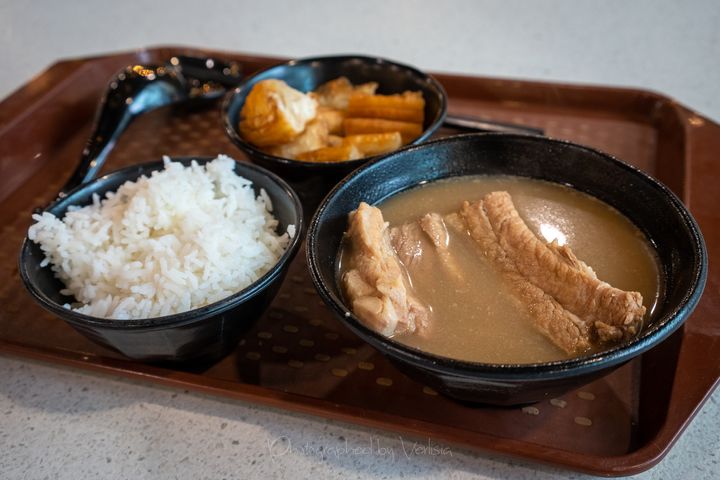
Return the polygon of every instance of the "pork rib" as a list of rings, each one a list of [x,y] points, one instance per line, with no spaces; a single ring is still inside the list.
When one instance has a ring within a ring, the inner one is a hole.
[[[583,321],[562,307],[556,300],[525,278],[518,270],[515,264],[502,247],[483,209],[482,202],[464,202],[459,218],[456,214],[449,215],[445,223],[457,229],[466,228],[472,239],[476,242],[484,256],[497,268],[520,301],[530,313],[536,328],[557,346],[569,354],[587,350],[590,346],[587,328]]]
[[[601,341],[619,340],[633,337],[640,331],[646,309],[642,304],[642,295],[638,292],[623,291],[599,280],[591,268],[576,258],[569,248],[543,242],[529,229],[516,210],[509,193],[500,191],[487,194],[482,201],[482,207],[501,247],[516,266],[519,273],[532,283],[540,287],[566,309],[584,320]]]
[[[449,250],[449,233],[442,216],[437,213],[428,213],[421,217],[415,222],[407,223],[391,228],[389,234],[391,244],[399,259],[412,276],[422,269],[421,275],[433,275],[432,269],[437,264],[452,278],[457,281],[463,281],[463,276],[456,260]],[[428,263],[428,256],[433,256],[432,261]]]
[[[387,336],[405,332],[421,331],[427,326],[429,309],[413,295],[404,277],[404,272],[389,242],[387,231],[387,226],[379,209],[362,202],[357,209],[349,215],[349,227],[346,234],[351,250],[351,268],[342,277],[343,286],[352,306],[353,312],[368,326]]]

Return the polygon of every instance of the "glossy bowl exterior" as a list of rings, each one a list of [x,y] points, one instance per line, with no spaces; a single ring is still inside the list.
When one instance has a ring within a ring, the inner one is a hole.
[[[571,143],[540,137],[500,134],[473,134],[447,138],[402,150],[358,169],[333,189],[319,207],[311,223],[308,235],[307,255],[313,281],[321,296],[345,325],[388,357],[406,374],[450,396],[465,401],[509,405],[533,402],[560,394],[605,374],[664,340],[682,324],[695,307],[703,290],[707,273],[707,256],[702,236],[694,220],[676,196],[666,187],[646,174],[601,152]],[[637,338],[599,353],[565,361],[521,365],[466,362],[430,354],[394,341],[364,326],[345,304],[336,273],[338,251],[349,213],[361,201],[376,204],[395,194],[424,182],[457,176],[509,174],[565,184],[596,197],[620,211],[645,233],[657,251],[662,267],[663,294],[649,324]]]
[[[273,201],[274,214],[279,221],[279,231],[284,231],[290,223],[296,225],[297,233],[276,265],[250,286],[218,302],[186,312],[162,317],[133,320],[117,320],[93,317],[66,309],[62,305],[74,300],[59,293],[64,287],[49,268],[39,266],[45,255],[38,245],[26,238],[22,247],[19,266],[20,275],[27,289],[42,307],[60,317],[82,334],[97,343],[115,350],[131,358],[146,361],[169,361],[210,360],[226,354],[236,346],[239,336],[257,320],[276,294],[292,260],[300,247],[303,224],[302,209],[298,197],[285,182],[273,174],[255,165],[236,162],[235,173],[252,181],[257,193],[263,187]],[[114,191],[125,182],[163,168],[163,161],[129,167],[111,173],[74,190],[67,196],[48,207],[47,211],[62,219],[69,205],[85,205],[90,203],[94,192],[101,196],[108,191]],[[213,159],[199,157],[198,163],[203,164]],[[173,159],[188,165],[192,159]]]
[[[240,113],[248,94],[256,83],[268,79],[281,79],[294,88],[304,92],[310,92],[326,82],[345,75],[353,84],[375,81],[379,84],[378,93],[389,94],[400,93],[406,90],[418,90],[422,92],[426,102],[423,134],[411,143],[416,144],[426,140],[439,128],[445,118],[447,107],[447,95],[440,83],[432,77],[414,68],[381,58],[353,55],[308,58],[283,63],[257,73],[250,77],[225,99],[222,109],[225,130],[230,139],[256,163],[278,174],[295,186],[303,199],[318,200],[343,177],[373,157],[336,163],[304,162],[275,156],[266,153],[244,140],[238,129]]]

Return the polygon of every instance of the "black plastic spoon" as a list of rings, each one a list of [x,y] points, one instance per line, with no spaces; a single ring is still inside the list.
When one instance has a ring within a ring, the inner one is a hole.
[[[175,104],[190,108],[207,105],[222,97],[227,90],[238,85],[242,80],[240,64],[209,58],[182,56],[175,56],[163,65],[133,65],[127,67],[112,79],[97,111],[93,131],[81,156],[80,162],[58,194],[59,199],[65,197],[70,190],[94,178],[122,133],[135,117],[160,107]]]

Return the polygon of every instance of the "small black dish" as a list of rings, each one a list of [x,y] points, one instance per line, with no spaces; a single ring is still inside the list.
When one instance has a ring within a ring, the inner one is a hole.
[[[222,108],[223,119],[226,132],[230,139],[256,163],[280,175],[295,187],[305,203],[314,207],[329,189],[350,172],[374,157],[335,163],[320,163],[306,162],[279,157],[265,153],[244,140],[238,129],[241,110],[248,94],[255,84],[265,79],[281,79],[294,88],[304,92],[311,91],[326,82],[345,75],[354,85],[372,81],[379,82],[378,94],[394,94],[409,90],[422,91],[425,101],[425,118],[423,134],[411,143],[424,142],[442,125],[447,109],[447,95],[440,83],[431,76],[411,67],[381,58],[353,55],[309,58],[289,61],[259,72],[248,78],[225,99]]]
[[[302,208],[298,196],[282,179],[260,167],[244,162],[236,162],[235,172],[253,182],[257,194],[262,187],[273,201],[273,213],[279,222],[278,231],[285,231],[289,224],[296,225],[296,234],[276,265],[250,286],[216,303],[178,314],[146,319],[122,320],[91,317],[62,307],[74,299],[59,294],[63,286],[48,267],[40,267],[45,256],[38,245],[26,238],[22,246],[19,264],[19,272],[25,287],[42,307],[61,318],[78,331],[96,343],[108,347],[136,360],[159,362],[203,361],[218,358],[234,349],[241,334],[253,324],[275,296],[292,260],[299,249],[303,228]],[[92,202],[92,194],[103,196],[106,192],[115,190],[124,183],[163,168],[163,161],[157,161],[118,170],[75,189],[45,209],[61,219],[71,205],[86,205]],[[194,160],[201,164],[209,162],[211,158],[175,158],[186,166]]]
[[[333,189],[319,206],[308,231],[307,258],[313,281],[322,298],[331,308],[342,323],[389,358],[397,367],[408,375],[450,396],[463,401],[510,405],[534,402],[568,391],[605,374],[663,341],[681,325],[697,305],[705,284],[708,262],[703,238],[695,221],[677,197],[661,183],[639,170],[597,150],[563,141],[533,136],[502,134],[472,134],[447,138],[400,150],[356,170]],[[374,205],[395,194],[424,182],[456,176],[506,174],[535,178],[563,184],[594,196],[619,210],[644,232],[656,249],[662,266],[664,293],[648,325],[637,338],[599,353],[569,360],[534,364],[490,364],[462,361],[430,354],[394,341],[364,326],[345,303],[337,277],[337,257],[349,212],[355,209],[361,200]]]

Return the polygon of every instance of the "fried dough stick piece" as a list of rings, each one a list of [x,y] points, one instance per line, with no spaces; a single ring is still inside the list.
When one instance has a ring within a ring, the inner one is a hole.
[[[352,117],[371,118],[378,118],[416,123],[422,124],[424,119],[424,111],[425,103],[421,92],[407,91],[401,94],[389,95],[368,95],[360,93],[355,93],[350,96],[348,104],[348,116]]]
[[[295,159],[300,155],[304,153],[322,148],[326,146],[328,142],[329,134],[327,124],[321,120],[316,118],[310,122],[302,133],[296,137],[293,141],[266,148],[267,153],[281,157]]]
[[[283,80],[269,79],[257,83],[249,93],[240,113],[239,129],[242,136],[255,146],[265,147],[288,142],[293,140],[305,130],[307,124],[316,116],[318,102],[309,96],[287,85]]]
[[[347,77],[338,77],[319,86],[313,93],[319,104],[326,107],[339,110],[346,110],[348,107],[349,99],[352,95],[357,93],[367,95],[373,95],[378,87],[378,82],[369,82],[355,86],[349,81]]]
[[[326,126],[330,134],[338,134],[342,132],[342,124],[346,114],[343,111],[322,106],[317,108],[317,114],[316,119],[324,123]]]
[[[359,159],[363,157],[362,153],[353,145],[342,145],[338,146],[333,146],[325,147],[310,151],[301,153],[297,157],[298,160],[313,162],[324,162],[328,163]]]
[[[353,145],[365,156],[370,156],[383,154],[397,149],[402,146],[402,138],[400,132],[388,132],[386,133],[377,133],[365,134],[349,135],[343,138],[342,142],[346,145]]]
[[[410,290],[403,270],[389,242],[386,224],[380,210],[361,201],[357,209],[350,213],[348,220],[349,226],[346,235],[350,245],[350,269],[342,276],[342,283],[354,312],[362,322],[386,336],[407,332],[423,332],[427,327],[429,316],[429,309],[420,302]]]
[[[362,92],[356,92],[350,96],[348,108],[352,105],[357,106],[362,106],[384,108],[423,109],[425,104],[421,91],[406,91],[399,94],[384,95],[380,94],[369,95]]]
[[[518,298],[519,302],[528,310],[536,328],[559,348],[569,354],[578,354],[590,349],[589,334],[586,326],[583,321],[562,307],[557,301],[523,277],[502,247],[490,224],[482,206],[482,202],[464,203],[459,214],[452,214],[445,217],[445,223],[452,228],[468,233],[478,246],[483,255],[496,267]]]
[[[423,130],[422,124],[373,118],[345,118],[343,121],[343,128],[346,135],[395,132],[400,132],[404,144],[408,143],[421,135]]]
[[[483,197],[482,208],[501,246],[521,274],[530,282],[540,287],[566,309],[584,320],[602,342],[632,338],[641,330],[646,309],[642,303],[642,295],[638,292],[623,291],[599,280],[591,268],[576,258],[569,248],[543,242],[529,229],[516,210],[508,192],[493,192]]]

